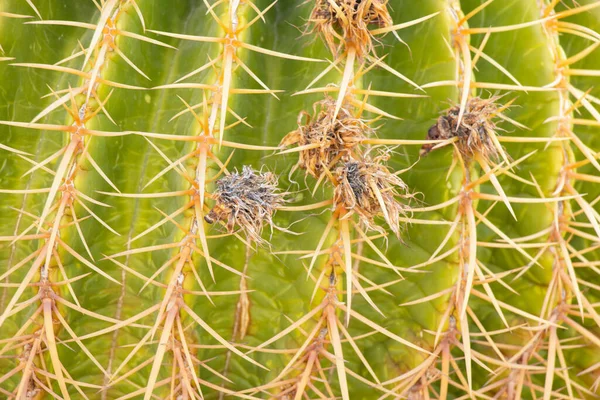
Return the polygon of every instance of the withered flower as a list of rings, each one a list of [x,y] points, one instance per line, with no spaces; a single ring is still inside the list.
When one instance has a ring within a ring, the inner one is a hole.
[[[356,47],[358,57],[373,52],[373,37],[369,30],[370,26],[374,25],[380,28],[392,26],[392,20],[387,8],[388,0],[316,0],[309,22],[314,25],[313,29],[320,33],[334,56],[345,47],[351,45]]]
[[[354,116],[352,112],[352,107],[346,104],[342,106],[335,120],[333,120],[336,103],[335,99],[329,97],[314,104],[312,116],[306,112],[301,112],[298,118],[298,129],[285,136],[281,143],[282,146],[299,145],[309,147],[299,151],[299,160],[296,166],[306,171],[315,178],[319,178],[325,168],[332,169],[338,161],[347,161],[352,157],[352,153],[359,153],[358,144],[367,137],[373,130],[364,121]]]
[[[250,240],[260,243],[264,241],[261,237],[262,230],[265,224],[274,226],[272,219],[274,213],[284,202],[284,195],[277,188],[278,181],[275,174],[268,172],[257,172],[248,166],[244,166],[241,174],[237,171],[218,180],[216,191],[211,195],[216,204],[205,217],[206,222],[212,223],[219,221],[225,221],[228,232],[232,233],[236,225],[245,232]]]
[[[458,141],[457,146],[462,156],[469,160],[476,156],[480,156],[487,161],[498,158],[500,149],[495,137],[497,128],[493,120],[499,111],[496,101],[499,97],[493,97],[489,99],[476,98],[468,100],[462,119],[459,124],[460,106],[455,106],[449,109],[446,114],[439,117],[435,125],[430,128],[427,135],[427,140],[442,140],[457,137]],[[436,146],[432,144],[424,144],[421,149],[421,157],[427,154]]]
[[[334,206],[341,206],[351,213],[356,213],[368,228],[383,233],[384,229],[374,223],[374,216],[382,215],[393,232],[400,237],[400,217],[406,215],[409,210],[409,206],[401,203],[398,199],[410,199],[414,196],[409,194],[407,185],[396,175],[390,172],[382,162],[387,160],[388,156],[384,154],[373,159],[366,157],[364,161],[350,161],[339,167],[335,171],[337,182],[334,194]]]

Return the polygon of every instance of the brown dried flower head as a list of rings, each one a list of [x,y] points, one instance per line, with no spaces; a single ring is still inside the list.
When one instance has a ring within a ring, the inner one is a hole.
[[[260,243],[264,241],[261,237],[262,230],[265,224],[274,226],[272,219],[274,212],[285,202],[283,193],[279,192],[277,187],[278,181],[275,174],[268,172],[257,172],[248,166],[244,166],[241,173],[236,171],[218,180],[216,190],[212,196],[216,204],[205,217],[206,222],[212,223],[219,221],[225,221],[228,232],[232,233],[236,225],[245,232],[250,240]]]
[[[306,171],[315,178],[319,178],[325,168],[330,169],[339,161],[347,161],[360,150],[356,146],[370,134],[373,130],[362,120],[353,116],[352,107],[345,105],[341,108],[335,120],[333,120],[336,103],[335,99],[328,97],[314,104],[313,109],[313,116],[304,111],[298,116],[298,129],[285,136],[281,143],[282,146],[296,145],[301,146],[308,146],[309,148],[299,151],[299,160],[296,166]]]
[[[498,114],[498,108],[495,102],[499,97],[493,97],[489,99],[476,98],[468,100],[463,117],[459,125],[459,120],[460,106],[455,106],[449,109],[446,114],[439,117],[437,123],[430,128],[427,135],[427,140],[442,140],[457,137],[458,141],[457,146],[463,157],[468,160],[473,158],[475,155],[483,157],[487,161],[497,158],[499,154],[497,145],[494,141],[497,127],[492,119]],[[424,144],[421,149],[421,156],[428,154],[436,144]]]
[[[383,233],[384,229],[374,223],[374,216],[382,215],[393,232],[400,237],[400,217],[406,215],[410,207],[398,201],[399,198],[410,200],[413,196],[409,194],[407,185],[396,175],[390,172],[382,162],[388,160],[388,155],[384,154],[371,160],[368,156],[362,161],[351,160],[339,167],[335,171],[337,182],[334,194],[334,207],[341,206],[351,213],[356,213],[368,228]]]
[[[373,37],[369,30],[370,24],[382,28],[392,26],[392,20],[387,8],[388,0],[316,0],[309,22],[314,23],[313,31],[318,31],[321,35],[334,56],[344,48],[350,45],[356,47],[358,57],[373,52]]]

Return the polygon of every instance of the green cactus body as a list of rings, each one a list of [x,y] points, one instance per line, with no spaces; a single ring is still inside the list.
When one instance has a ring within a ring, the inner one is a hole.
[[[4,0],[0,8],[0,397],[12,399],[213,399],[222,398],[345,399],[592,399],[600,394],[599,242],[600,238],[599,76],[600,4],[597,0],[394,0],[278,0],[173,1],[123,0],[62,1]]]

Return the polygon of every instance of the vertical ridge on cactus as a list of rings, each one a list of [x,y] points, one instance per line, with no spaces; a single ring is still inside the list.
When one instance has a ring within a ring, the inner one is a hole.
[[[309,0],[220,0],[182,1],[114,0],[66,1],[4,0],[0,8],[0,397],[10,399],[313,399],[591,399],[600,395],[600,141],[599,80],[600,2],[596,0]]]

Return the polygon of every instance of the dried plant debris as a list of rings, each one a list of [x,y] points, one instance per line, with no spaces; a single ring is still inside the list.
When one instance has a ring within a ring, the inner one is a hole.
[[[442,140],[457,137],[458,141],[457,146],[463,157],[468,160],[476,156],[480,156],[487,161],[498,158],[500,149],[495,136],[497,128],[492,120],[498,113],[498,107],[495,102],[498,98],[481,99],[476,97],[471,99],[467,102],[462,119],[459,123],[460,106],[455,106],[449,109],[446,114],[439,117],[436,124],[429,129],[427,136],[427,140]],[[432,144],[424,144],[421,149],[421,156],[427,155],[436,145]]]
[[[309,21],[315,25],[313,29],[320,33],[333,54],[336,54],[345,47],[354,46],[359,56],[373,52],[373,38],[368,27],[372,25],[382,28],[392,26],[392,20],[387,8],[388,0],[316,0]]]
[[[261,237],[262,230],[265,224],[275,227],[272,220],[275,211],[285,202],[283,193],[277,189],[278,181],[275,174],[268,172],[258,172],[245,165],[241,173],[236,171],[218,180],[216,191],[211,195],[216,204],[205,217],[205,221],[211,224],[220,221],[225,221],[228,232],[232,233],[237,226],[246,233],[247,237],[252,241],[259,243],[264,241]]]
[[[400,217],[406,215],[409,210],[409,206],[400,202],[398,199],[410,200],[414,195],[409,194],[407,185],[396,175],[390,172],[383,162],[388,159],[388,155],[384,154],[372,159],[366,157],[364,161],[349,161],[335,170],[337,184],[334,194],[334,204],[336,208],[341,206],[351,213],[356,213],[368,228],[383,233],[384,229],[374,224],[374,217],[382,215],[393,232],[400,237]]]
[[[328,96],[327,98],[314,104],[313,109],[313,116],[304,111],[298,116],[298,129],[286,135],[282,141],[281,146],[297,145],[306,148],[299,151],[299,160],[296,166],[307,171],[311,175],[316,178],[320,177],[325,168],[332,169],[338,161],[347,161],[359,152],[357,145],[371,134],[373,129],[369,127],[365,121],[355,117],[353,113],[353,107],[346,104],[341,108],[334,120],[336,100]]]

